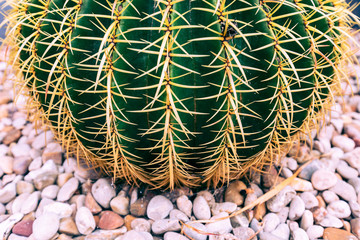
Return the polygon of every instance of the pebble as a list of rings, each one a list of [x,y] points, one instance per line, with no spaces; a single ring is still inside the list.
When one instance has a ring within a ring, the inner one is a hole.
[[[95,221],[92,214],[89,209],[85,207],[82,207],[78,209],[75,217],[75,222],[78,229],[81,234],[85,234],[83,235],[89,234],[95,229],[96,225]]]
[[[189,222],[185,224],[183,228],[184,234],[190,238],[190,239],[199,240],[205,240],[207,239],[207,235],[203,234],[207,232],[207,227],[201,223],[197,222]],[[195,230],[196,228],[196,232]]]
[[[130,226],[131,224],[131,229],[135,230],[139,232],[150,232],[151,228],[151,225],[149,221],[143,218],[137,218],[133,220],[132,219]]]
[[[62,149],[60,144],[55,142],[48,143],[44,150],[42,156],[42,161],[45,162],[51,159],[52,160],[56,163],[58,164],[62,164]]]
[[[37,217],[33,223],[33,227],[32,228],[34,238],[38,240],[47,240],[53,238],[54,236],[57,232],[59,228],[59,219],[57,215],[53,213],[45,213],[38,217]]]
[[[336,217],[341,218],[346,218],[350,216],[351,214],[350,206],[346,202],[342,200],[337,200],[339,201],[334,201],[330,203],[327,207],[327,209],[328,213]]]
[[[78,235],[80,234],[78,230],[75,222],[73,218],[71,217],[65,217],[67,218],[63,218],[60,220],[59,231],[60,233],[64,233],[70,235]]]
[[[21,180],[16,183],[16,193],[19,195],[23,193],[32,193],[34,191],[34,187],[31,183],[24,181]]]
[[[101,212],[99,221],[98,226],[99,228],[107,230],[112,230],[120,227],[124,224],[124,220],[122,217],[115,213],[111,211],[104,211],[102,212]]]
[[[207,232],[212,233],[219,234],[223,234],[228,233],[232,230],[232,226],[229,218],[226,218],[230,215],[228,213],[224,212],[220,212],[220,213],[210,218],[210,220],[223,219],[221,220],[215,221],[208,223],[205,225],[207,230]]]
[[[357,197],[355,190],[351,185],[344,181],[340,180],[338,180],[335,186],[333,186],[330,190],[332,191],[342,198],[347,201],[356,201]]]
[[[32,233],[33,232],[32,228],[34,220],[22,220],[18,222],[17,222],[12,229],[12,233],[22,236],[29,237]]]
[[[319,226],[320,225],[324,227],[330,227],[339,228],[343,227],[343,222],[338,218],[329,214],[327,214],[323,220],[319,222]]]
[[[14,159],[13,168],[14,173],[18,175],[22,175],[28,172],[28,167],[30,164],[32,160],[32,158],[27,156],[23,157],[18,157]]]
[[[116,240],[151,240],[153,239],[151,235],[149,233],[145,232],[139,232],[132,230],[130,230],[123,235],[115,239]]]
[[[74,177],[70,179],[59,189],[57,196],[57,201],[64,202],[62,201],[67,201],[71,198],[78,188],[79,184],[79,181],[75,178]]]
[[[352,167],[356,169],[360,169],[360,147],[358,147],[356,148],[350,152],[345,153],[342,158],[343,159]]]
[[[334,192],[330,191],[326,190],[328,191],[324,191],[322,194],[322,196],[326,203],[331,203],[331,202],[339,200],[339,198]]]
[[[360,217],[360,204],[358,202],[354,201],[350,201],[349,204],[351,211],[352,215],[357,218]]]
[[[90,192],[86,195],[85,199],[85,203],[84,203],[87,208],[94,214],[100,213],[102,209],[98,203],[96,201]]]
[[[10,148],[11,150],[12,155],[16,158],[16,157],[29,156],[29,151],[30,153],[31,148],[28,144],[24,143],[20,144],[16,144],[14,145]]]
[[[183,195],[177,198],[176,203],[176,204],[179,210],[183,212],[189,217],[191,216],[193,204],[192,205],[192,201],[189,200],[187,196]]]
[[[358,171],[355,169],[351,167],[344,161],[340,161],[336,169],[337,171],[343,178],[348,179],[357,178],[358,174]]]
[[[178,233],[172,232],[168,232],[164,234],[164,240],[189,240],[189,238],[185,237],[185,236]]]
[[[186,214],[181,211],[177,209],[174,209],[170,211],[169,218],[171,219],[175,219],[179,220],[183,222],[188,222],[189,220],[189,219]]]
[[[129,214],[129,206],[130,202],[128,197],[124,196],[121,195],[121,196],[118,195],[117,197],[113,198],[110,202],[110,206],[113,211],[121,215],[125,215]]]
[[[225,193],[224,197],[226,202],[232,202],[236,204],[237,206],[242,205],[244,201],[244,197],[240,194],[240,191],[245,189],[247,188],[245,184],[241,181],[235,181],[230,183],[225,192]]]
[[[109,208],[111,199],[115,197],[116,196],[116,192],[115,191],[108,180],[103,178],[101,178],[95,182],[92,186],[91,191],[93,196],[97,203],[99,203],[102,207],[107,208]]]
[[[55,199],[57,196],[59,190],[59,186],[55,185],[50,185],[46,187],[42,190],[41,195],[41,197],[44,198]]]
[[[221,212],[226,212],[230,214],[236,210],[237,206],[235,203],[231,202],[224,202],[220,203],[216,203],[212,206],[211,211],[212,215],[216,215],[220,213]],[[257,198],[255,194],[250,194],[255,196],[255,200]],[[245,207],[246,205],[246,199],[245,201]]]
[[[0,203],[4,203],[3,204],[10,202],[13,198],[14,199],[16,195],[16,184],[12,182],[6,185],[1,189],[0,190]]]
[[[359,238],[360,238],[360,218],[357,218],[353,219],[350,221],[351,227],[352,232]]]
[[[351,139],[345,136],[341,135],[337,135],[332,138],[332,142],[333,146],[337,147],[341,149],[345,152],[349,152],[353,150],[355,147],[355,142]]]
[[[245,213],[239,213],[241,214],[236,214],[236,215],[230,218],[231,223],[234,228],[241,227],[248,227],[249,225],[249,220],[247,216],[246,217]]]
[[[12,174],[13,172],[13,166],[14,158],[9,156],[4,156],[0,157],[0,167],[2,171],[6,174]]]
[[[163,196],[159,195],[154,197],[153,197],[148,204],[146,212],[148,217],[153,220],[157,220],[166,218],[169,214],[172,209],[173,209],[173,205],[170,200]]]
[[[199,220],[207,220],[211,218],[211,212],[210,207],[208,203],[203,196],[198,196],[194,199],[193,206],[193,212],[195,217]]]
[[[352,185],[356,192],[356,194],[359,194],[360,192],[360,178],[356,177],[358,178],[353,178],[348,180],[348,182],[351,186]]]
[[[288,225],[284,223],[282,223],[278,225],[275,230],[271,232],[273,235],[278,237],[282,239],[289,239],[290,235],[290,230]]]
[[[269,200],[267,202],[267,208],[271,211],[277,213],[275,212],[280,212],[282,208],[286,206],[287,204],[291,202],[292,199],[296,196],[296,192],[295,191],[292,187],[288,186],[287,186],[283,189],[276,195]]]
[[[312,225],[311,227],[310,225],[306,231],[307,235],[308,235],[309,239],[317,239],[322,237],[324,232],[324,228],[318,225]]]
[[[303,201],[305,205],[305,209],[310,209],[319,205],[319,202],[317,198],[310,192],[304,192],[300,194],[300,197]]]
[[[21,213],[26,214],[27,214],[36,210],[36,208],[37,208],[41,193],[38,191],[31,193],[26,199],[23,203],[21,209]]]
[[[71,216],[73,212],[73,208],[68,203],[56,202],[53,201],[48,203],[43,207],[42,213],[51,213],[55,214],[60,218],[70,217]],[[40,205],[39,206],[40,208]]]
[[[305,210],[305,204],[303,200],[299,196],[295,196],[292,200],[290,204],[289,215],[289,219],[292,220],[297,220],[301,217]]]
[[[263,219],[264,229],[262,229],[266,232],[270,232],[276,229],[276,227],[280,224],[280,220],[278,216],[274,213],[269,213],[265,215]]]
[[[169,231],[179,231],[181,230],[181,226],[178,220],[176,219],[159,219],[154,221],[151,227],[152,232],[157,235],[162,234]]]
[[[313,214],[310,210],[305,210],[301,218],[300,227],[305,230],[306,230],[311,226],[312,226],[314,221]]]
[[[293,240],[309,240],[309,238],[306,232],[304,232],[306,231],[300,228],[299,228],[295,230],[291,233]]]
[[[312,174],[311,180],[313,187],[317,190],[323,191],[332,187],[337,183],[338,179],[334,173],[328,170],[324,169],[320,169],[316,171]]]
[[[233,228],[233,230],[232,230],[235,236],[239,240],[248,240],[255,235],[254,229],[253,231],[251,228],[245,227],[235,227],[237,228]]]

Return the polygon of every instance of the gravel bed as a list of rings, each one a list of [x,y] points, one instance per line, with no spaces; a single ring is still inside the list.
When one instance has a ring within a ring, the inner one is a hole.
[[[115,186],[110,179],[99,175],[65,154],[60,145],[54,140],[51,132],[40,127],[35,131],[35,123],[28,121],[26,112],[20,109],[25,108],[26,97],[19,97],[15,107],[12,81],[7,80],[14,77],[6,67],[3,54],[0,55],[0,63],[0,238],[13,240],[30,239],[95,239],[140,240],[162,239],[169,240],[184,240],[189,239],[204,240],[237,239],[241,240],[258,239],[264,240],[351,239],[358,239],[360,232],[360,102],[359,89],[354,79],[356,74],[360,75],[360,67],[356,66],[350,83],[354,92],[352,97],[349,85],[343,84],[344,97],[338,98],[330,117],[326,117],[321,131],[311,131],[312,138],[301,144],[299,150],[295,147],[275,165],[269,168],[267,174],[261,175],[257,174],[249,180],[231,182],[229,186],[214,190],[206,190],[194,193],[189,188],[179,188],[172,192],[157,192],[125,185]],[[291,176],[301,166],[308,161],[312,162],[302,170],[297,178],[274,197],[250,210],[230,218],[226,218],[230,214],[250,204],[270,190],[272,186]],[[222,218],[214,222],[198,221],[194,220],[212,220]]]

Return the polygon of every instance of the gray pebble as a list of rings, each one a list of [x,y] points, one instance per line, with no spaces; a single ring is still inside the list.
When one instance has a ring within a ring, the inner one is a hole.
[[[314,160],[308,165],[300,172],[299,177],[306,180],[310,180],[313,173],[319,169],[324,167],[324,164],[320,161],[316,159],[317,160]]]

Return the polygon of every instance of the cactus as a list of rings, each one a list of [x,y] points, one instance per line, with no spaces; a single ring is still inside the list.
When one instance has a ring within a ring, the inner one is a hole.
[[[273,156],[282,152],[284,147],[314,126],[321,119],[331,103],[342,79],[347,79],[343,65],[353,62],[348,42],[351,25],[359,23],[344,0],[148,0],[21,0],[10,3],[13,9],[8,18],[9,25],[7,43],[12,47],[12,62],[16,67],[21,88],[29,93],[40,117],[46,121],[67,151],[85,159],[92,165],[101,167],[106,173],[133,183],[144,182],[159,188],[173,188],[178,185],[196,186],[200,184],[217,185],[240,177],[250,169],[259,169],[273,160]]]

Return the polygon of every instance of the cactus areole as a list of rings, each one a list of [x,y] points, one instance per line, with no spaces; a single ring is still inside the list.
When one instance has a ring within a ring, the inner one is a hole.
[[[12,61],[16,66],[22,88],[31,96],[40,116],[47,122],[66,150],[77,154],[114,177],[133,182],[144,182],[160,188],[173,188],[178,185],[195,186],[200,184],[217,185],[239,177],[251,168],[259,169],[262,165],[269,162],[274,155],[301,133],[308,132],[309,127],[324,113],[333,99],[334,91],[345,74],[341,66],[351,62],[349,42],[351,25],[358,22],[344,0],[20,0],[8,2],[14,7],[8,18],[9,24],[7,41],[12,49]]]

